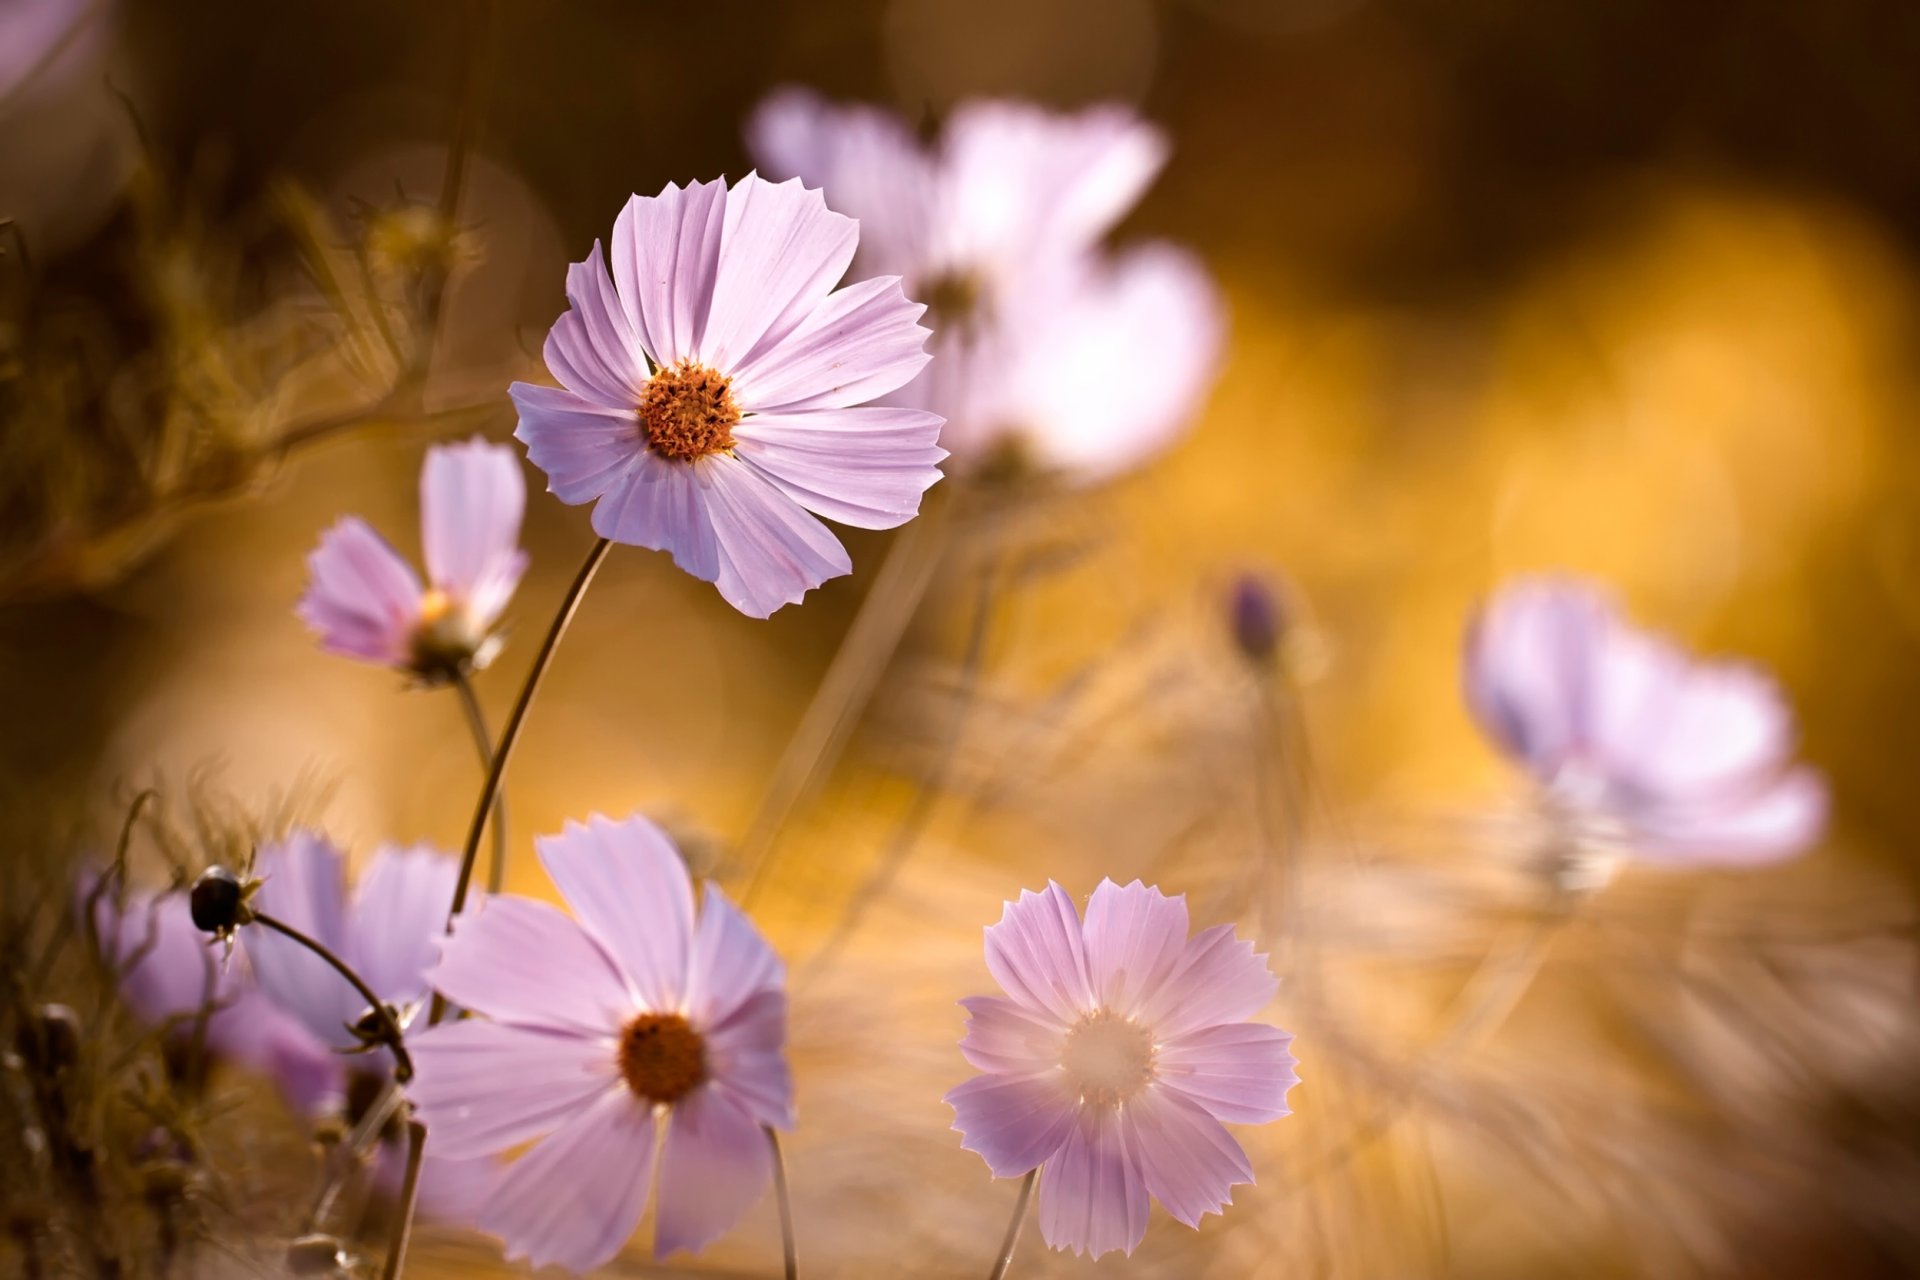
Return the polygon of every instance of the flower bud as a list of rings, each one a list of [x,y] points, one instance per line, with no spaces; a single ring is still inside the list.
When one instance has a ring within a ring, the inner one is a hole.
[[[245,886],[231,870],[215,865],[203,872],[193,885],[190,894],[190,909],[194,925],[204,932],[219,935],[229,934],[248,919],[245,904]]]
[[[1281,600],[1262,578],[1252,573],[1239,575],[1233,585],[1228,602],[1229,623],[1236,646],[1249,661],[1263,665],[1273,662],[1287,621]]]

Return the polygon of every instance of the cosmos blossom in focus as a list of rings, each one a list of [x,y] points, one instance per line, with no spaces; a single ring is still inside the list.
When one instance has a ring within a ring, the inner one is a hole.
[[[935,360],[895,401],[934,409],[949,419],[941,441],[969,467],[990,468],[1008,460],[1091,482],[1132,468],[1170,443],[1191,421],[1217,370],[1225,326],[1218,294],[1197,258],[1174,246],[1156,242],[1106,254],[1099,242],[1135,203],[1167,158],[1165,138],[1126,108],[1102,107],[1065,115],[1018,102],[982,101],[958,106],[934,145],[923,145],[903,120],[872,107],[832,105],[808,90],[786,88],[765,101],[748,124],[749,145],[765,170],[820,184],[831,206],[861,220],[861,269],[900,274],[912,295],[929,302]]]
[[[679,855],[661,829],[637,815],[617,823],[598,816],[537,842],[540,857],[575,917],[537,900],[501,895],[460,917],[430,978],[443,995],[482,1016],[433,1028],[412,1042],[417,1074],[409,1092],[429,1131],[428,1149],[462,1158],[523,1150],[499,1179],[479,1216],[479,1227],[504,1239],[509,1256],[584,1272],[610,1261],[633,1233],[657,1184],[655,1257],[701,1248],[728,1230],[766,1192],[774,1169],[766,1127],[792,1127],[792,1085],[785,1054],[787,1006],[783,966],[751,923],[711,884],[696,920],[692,882]]]
[[[927,363],[921,304],[909,301],[895,276],[835,288],[854,257],[859,227],[797,181],[773,185],[751,174],[729,189],[722,181],[667,187],[658,197],[633,197],[615,220],[608,263],[599,244],[567,273],[568,309],[549,332],[544,358],[560,389],[516,382],[510,391],[521,416],[516,434],[561,501],[594,504],[592,526],[604,539],[672,553],[674,562],[749,616],[764,617],[851,568],[846,550],[816,516],[863,528],[892,528],[916,516],[923,492],[939,479],[941,417],[921,409],[867,404],[904,385]]]
[[[253,871],[261,882],[251,904],[321,943],[348,964],[395,1011],[403,1027],[415,1018],[429,993],[425,973],[433,961],[458,871],[456,859],[428,846],[378,849],[349,894],[346,859],[334,845],[317,833],[297,831],[260,849]],[[349,1128],[382,1102],[390,1075],[387,1055],[365,1052],[366,1044],[350,1029],[368,1013],[360,996],[332,967],[292,939],[257,926],[241,934],[259,989],[327,1051],[333,1065],[327,1097],[309,1108],[311,1114],[337,1113]],[[492,1174],[489,1161],[449,1160],[429,1146],[420,1180],[421,1211],[443,1221],[470,1222]],[[382,1132],[374,1164],[374,1177],[389,1195],[399,1190],[405,1155],[404,1125],[397,1116]]]
[[[1695,660],[1666,638],[1631,626],[1602,587],[1573,578],[1522,578],[1503,587],[1473,618],[1464,652],[1466,700],[1488,736],[1539,782],[1548,811],[1570,845],[1569,855],[1593,854],[1609,864],[1619,853],[1676,865],[1753,865],[1781,860],[1805,851],[1823,833],[1827,792],[1817,772],[1794,763],[1794,719],[1776,683],[1762,671],[1741,662]]]
[[[424,587],[414,569],[362,519],[347,516],[328,531],[308,558],[310,582],[296,612],[319,636],[326,651],[407,670],[428,683],[440,683],[485,666],[499,648],[495,626],[526,569],[527,557],[517,545],[526,495],[520,465],[509,448],[476,439],[463,444],[435,446],[428,451],[420,483],[422,538],[428,581]]]
[[[962,1000],[970,1015],[961,1053],[982,1073],[947,1094],[965,1148],[980,1154],[996,1177],[1014,1177],[1040,1167],[1039,1223],[1050,1246],[1098,1255],[1116,1249],[1130,1253],[1146,1232],[1149,1195],[1189,1227],[1229,1204],[1233,1185],[1253,1182],[1253,1168],[1224,1123],[1260,1124],[1286,1116],[1286,1093],[1297,1081],[1290,1034],[1249,1019],[1271,999],[1279,985],[1261,956],[1223,924],[1190,938],[1186,901],[1137,882],[1121,887],[1107,880],[1093,892],[1083,922],[1072,899],[1057,883],[1007,904],[1001,922],[985,929],[987,966],[1007,994]]]

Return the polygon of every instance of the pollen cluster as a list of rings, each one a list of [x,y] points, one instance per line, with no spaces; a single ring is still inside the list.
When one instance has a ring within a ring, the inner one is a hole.
[[[742,418],[731,391],[730,379],[707,367],[687,360],[657,371],[645,384],[638,409],[642,434],[651,449],[666,458],[687,461],[734,448],[732,429]]]
[[[622,1030],[618,1052],[618,1064],[623,1079],[636,1095],[658,1104],[672,1104],[706,1080],[707,1070],[704,1040],[681,1015],[673,1013],[646,1013],[633,1018]]]
[[[1062,1052],[1062,1066],[1082,1102],[1098,1106],[1114,1107],[1136,1095],[1154,1079],[1154,1042],[1150,1031],[1138,1022],[1103,1008],[1083,1017],[1068,1033]]]

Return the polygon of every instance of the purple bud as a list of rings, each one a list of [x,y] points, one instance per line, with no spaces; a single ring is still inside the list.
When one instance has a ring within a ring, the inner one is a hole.
[[[215,865],[203,872],[193,885],[190,894],[190,910],[194,925],[204,932],[222,935],[230,933],[242,922],[244,888],[238,877],[226,868]]]
[[[1262,664],[1270,663],[1274,658],[1286,621],[1280,600],[1263,579],[1251,572],[1237,577],[1232,587],[1228,606],[1230,627],[1237,647],[1251,661]]]

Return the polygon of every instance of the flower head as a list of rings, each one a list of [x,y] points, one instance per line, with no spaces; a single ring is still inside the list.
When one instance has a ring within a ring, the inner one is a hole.
[[[534,900],[502,895],[460,917],[430,978],[443,995],[485,1017],[444,1025],[417,1038],[411,1097],[429,1128],[429,1150],[480,1157],[532,1144],[503,1174],[480,1212],[479,1226],[505,1240],[509,1256],[586,1271],[615,1257],[643,1215],[659,1162],[655,1255],[700,1248],[727,1230],[765,1192],[773,1171],[765,1127],[792,1125],[792,1085],[784,1054],[787,1006],[782,965],[749,921],[711,884],[696,920],[691,879],[663,831],[638,815],[618,823],[597,816],[538,842],[540,857],[576,917]]]
[[[428,580],[424,587],[412,567],[362,519],[347,516],[328,531],[308,559],[311,581],[297,611],[328,651],[407,670],[429,682],[441,682],[486,665],[499,646],[494,629],[526,568],[527,556],[517,545],[525,495],[520,466],[509,448],[478,440],[429,448],[421,478],[422,539]]]
[[[1168,149],[1161,134],[1124,108],[1102,107],[1065,115],[1014,102],[983,101],[961,105],[931,148],[922,144],[900,119],[872,108],[834,106],[806,90],[788,89],[769,97],[749,123],[749,144],[765,168],[819,183],[832,207],[861,219],[861,268],[899,273],[911,294],[928,301],[936,360],[897,400],[946,415],[943,443],[976,470],[1008,457],[1081,480],[1098,480],[1130,468],[1161,448],[1190,420],[1214,375],[1224,331],[1218,294],[1195,258],[1167,244],[1149,244],[1108,258],[1098,243],[1133,205],[1163,163]]]
[[[1794,856],[1818,838],[1826,820],[1826,790],[1815,771],[1792,763],[1794,739],[1792,715],[1773,680],[1745,663],[1694,660],[1667,639],[1629,625],[1602,588],[1575,579],[1531,578],[1508,584],[1481,609],[1468,630],[1464,669],[1466,700],[1489,737],[1541,783],[1547,805],[1569,839],[1564,856],[1632,854],[1653,861],[1696,865],[1765,863]]]
[[[1122,888],[1107,879],[1092,894],[1083,923],[1070,896],[1057,883],[1007,904],[1001,922],[986,929],[986,964],[1008,995],[962,1000],[970,1015],[961,1053],[982,1073],[948,1093],[965,1148],[979,1153],[996,1176],[1011,1178],[1041,1167],[1039,1221],[1048,1244],[1081,1252],[1132,1251],[1145,1232],[1149,1195],[1190,1227],[1230,1202],[1233,1185],[1253,1182],[1252,1166],[1223,1123],[1264,1123],[1288,1114],[1286,1093],[1296,1081],[1289,1033],[1247,1020],[1270,1000],[1278,986],[1263,957],[1221,925],[1189,938],[1186,902],[1136,881]]]
[[[761,618],[851,567],[844,548],[815,515],[858,527],[891,529],[916,515],[923,492],[938,480],[940,417],[917,409],[875,407],[865,403],[906,383],[927,363],[921,305],[908,300],[894,276],[834,288],[853,258],[858,231],[854,220],[829,211],[819,192],[750,175],[729,189],[722,181],[667,187],[658,197],[633,197],[615,220],[609,265],[599,244],[567,273],[568,310],[555,324],[546,342],[545,359],[560,389],[516,382],[510,390],[521,417],[516,433],[563,502],[592,503],[595,532],[616,542],[670,552],[681,569],[716,586],[728,603]]]

